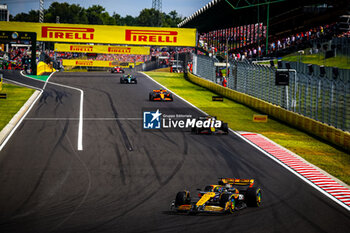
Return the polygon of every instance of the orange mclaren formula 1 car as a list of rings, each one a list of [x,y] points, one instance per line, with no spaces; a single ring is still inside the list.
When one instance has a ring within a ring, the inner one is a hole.
[[[256,187],[254,179],[219,178],[219,185],[209,185],[205,187],[204,191],[198,189],[198,198],[191,198],[189,191],[182,191],[178,192],[170,207],[172,211],[192,214],[201,213],[233,213],[234,211],[249,207],[260,207],[262,197],[260,188]]]
[[[157,90],[153,90],[153,91],[149,93],[149,100],[152,101],[173,101],[173,95],[169,91],[161,89]]]

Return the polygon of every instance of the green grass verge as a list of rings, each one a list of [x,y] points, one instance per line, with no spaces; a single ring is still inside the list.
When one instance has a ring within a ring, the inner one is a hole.
[[[3,83],[3,89],[0,93],[6,93],[7,95],[7,99],[0,99],[0,130],[2,130],[9,122],[12,118],[20,109],[30,97],[33,94],[34,90],[23,87],[20,87],[15,85]]]
[[[303,63],[309,64],[322,65],[330,67],[337,67],[341,69],[350,69],[350,57],[348,56],[338,55],[337,57],[327,58],[329,59],[324,59],[324,54],[313,54],[303,55],[299,58],[299,54],[294,53],[286,56],[282,58],[282,60],[287,61],[295,62],[299,62],[299,60]]]
[[[35,79],[43,81],[46,81],[48,79],[49,75],[25,75]]]
[[[350,185],[350,155],[344,152],[307,134],[273,119],[269,119],[267,123],[257,123],[252,121],[254,114],[261,114],[248,107],[225,98],[223,102],[212,102],[212,96],[216,94],[206,89],[192,83],[184,79],[182,74],[154,72],[145,72],[157,81],[185,99],[209,114],[216,116],[220,119],[228,123],[230,128],[237,131],[244,131],[260,133],[284,147],[299,155],[311,163],[317,166],[346,183]]]

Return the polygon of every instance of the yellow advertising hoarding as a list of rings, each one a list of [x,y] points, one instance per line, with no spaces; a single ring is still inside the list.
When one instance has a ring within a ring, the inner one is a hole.
[[[121,63],[115,61],[111,61],[93,60],[86,60],[68,59],[62,59],[62,65],[65,66],[75,66],[94,67],[113,67],[118,66],[128,68],[130,64],[133,68],[135,64],[134,63],[123,62]],[[140,64],[139,61],[136,65]]]
[[[196,47],[196,29],[180,28],[167,28],[145,27],[117,26],[93,25],[71,24],[38,23],[16,22],[12,22],[0,21],[0,28],[4,31],[12,31],[33,32],[37,33],[37,40],[40,41],[63,42],[86,43],[101,43],[112,44],[135,45],[147,45],[170,46]]]
[[[54,51],[61,52],[65,52],[86,53],[93,53],[114,54],[123,54],[142,55],[149,55],[150,53],[150,47],[130,46],[115,46],[95,45],[91,45],[69,44],[63,44],[55,43],[55,46]]]
[[[253,118],[253,122],[259,122],[266,123],[268,120],[268,116],[266,115],[255,115],[254,113]]]

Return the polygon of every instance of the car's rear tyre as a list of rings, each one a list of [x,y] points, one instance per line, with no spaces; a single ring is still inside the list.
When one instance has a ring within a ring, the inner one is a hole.
[[[152,101],[153,100],[153,96],[151,92],[149,95],[149,101]]]
[[[171,101],[173,101],[173,97],[172,93],[169,93],[170,102]]]
[[[175,207],[182,206],[180,205],[190,204],[191,200],[190,195],[190,193],[186,191],[180,191],[182,192],[178,192],[175,199]]]
[[[229,132],[228,128],[228,124],[227,123],[223,123],[221,128],[224,133],[224,134],[228,134]]]
[[[261,189],[256,187],[251,187],[253,188],[248,188],[246,192],[246,196],[247,204],[248,207],[259,207],[261,204],[261,197],[262,199]]]
[[[137,80],[136,79],[134,83],[137,84]]]
[[[120,78],[120,83],[123,84],[124,82],[122,78]]]
[[[196,134],[197,128],[196,127],[192,127],[191,130],[191,132],[192,134]]]

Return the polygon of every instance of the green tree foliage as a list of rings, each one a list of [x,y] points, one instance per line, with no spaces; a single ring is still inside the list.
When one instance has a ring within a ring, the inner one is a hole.
[[[75,4],[71,5],[67,3],[63,3],[53,2],[50,6],[46,11],[44,17],[44,21],[46,22],[55,23],[56,21],[56,17],[59,16],[59,22],[62,23],[85,24],[89,23],[88,22],[88,18],[86,12],[86,10],[79,5]]]
[[[121,18],[121,24],[119,25],[128,26],[136,26],[138,25],[137,20],[137,19],[129,15],[125,15],[127,16],[123,18]]]
[[[13,16],[13,21],[26,22],[38,22],[39,20],[39,11],[38,11],[33,10],[29,11],[29,13],[21,13],[17,14],[14,18]]]
[[[177,27],[178,24],[184,20],[184,18],[179,15],[178,15],[177,11],[174,10],[172,11],[168,13],[170,14],[166,15],[170,17],[169,24],[170,27]]]
[[[99,5],[93,5],[93,6],[88,8],[86,11],[88,19],[89,24],[108,25],[115,25],[116,23],[115,18],[109,15],[109,13],[105,11],[105,8]]]
[[[153,9],[144,9],[142,10],[137,18],[138,25],[141,26],[153,26],[151,27],[162,26],[159,24],[161,24],[163,16],[159,11],[152,8]]]
[[[52,23],[56,23],[56,17],[59,16],[59,23],[86,24],[109,25],[134,26],[171,27],[176,27],[183,19],[176,11],[172,11],[168,14],[162,13],[154,9],[144,9],[140,12],[139,16],[135,17],[128,15],[121,17],[118,13],[114,12],[112,16],[105,10],[105,8],[99,5],[94,5],[86,9],[77,4],[70,4],[66,2],[62,3],[57,2],[53,2],[48,9],[44,10],[44,22]],[[35,22],[39,22],[39,11],[32,10],[28,13],[20,13],[15,16],[10,16],[10,21]]]

